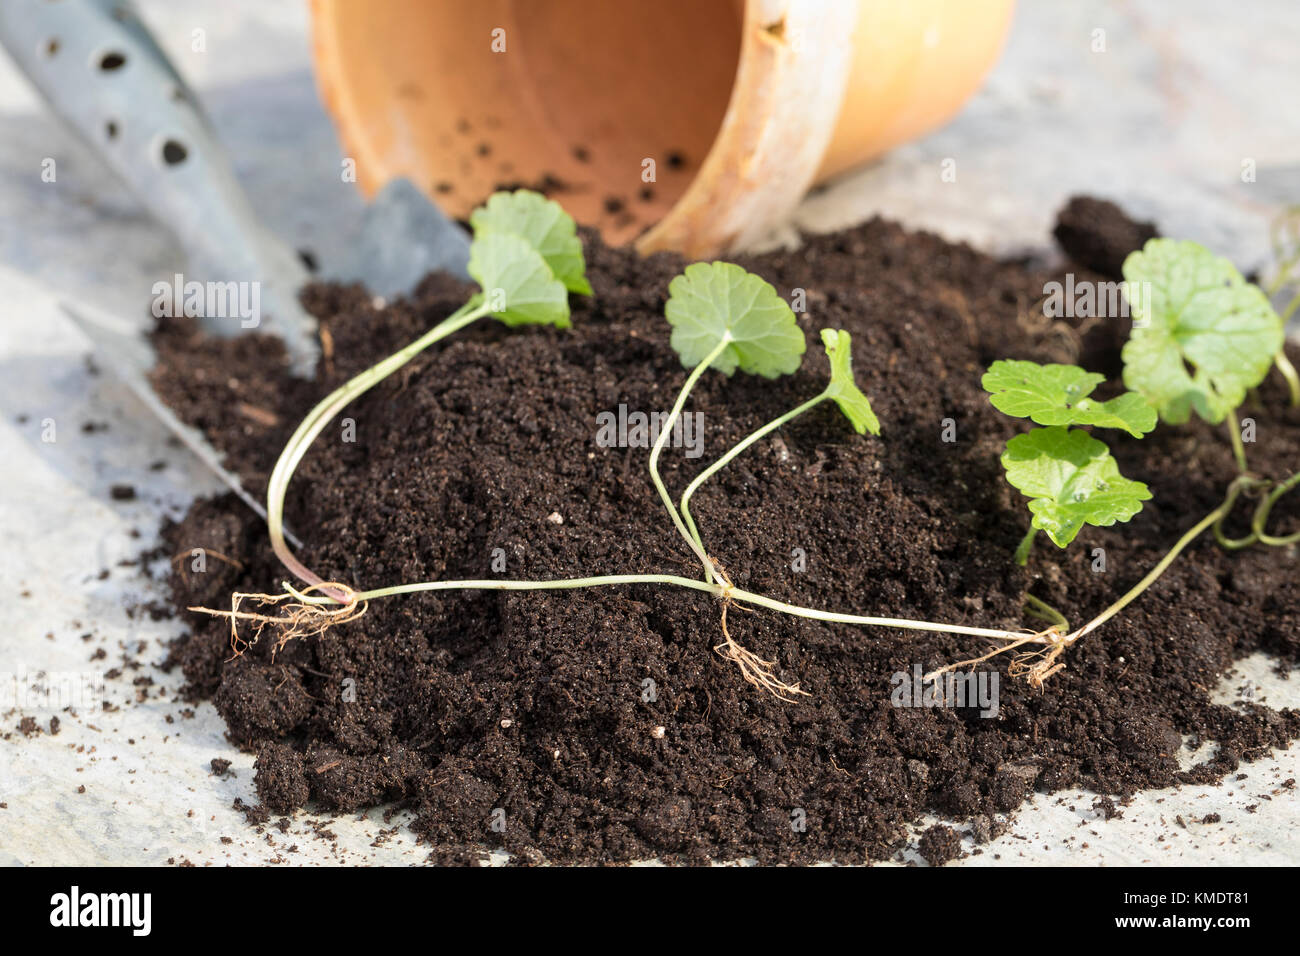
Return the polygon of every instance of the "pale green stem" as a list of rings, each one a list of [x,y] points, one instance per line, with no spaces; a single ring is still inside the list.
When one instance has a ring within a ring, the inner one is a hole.
[[[978,636],[1007,640],[1021,640],[1028,636],[1025,632],[952,625],[911,620],[854,615],[823,611],[790,604],[744,590],[675,575],[635,574],[532,581],[490,579],[422,582],[359,592],[340,598],[329,595],[310,596],[286,583],[285,590],[303,603],[315,605],[344,604],[428,591],[457,590],[549,590],[643,583],[672,585],[704,592],[796,616],[832,622]]]
[[[1290,400],[1293,407],[1300,406],[1300,375],[1285,353],[1284,349],[1280,349],[1275,357],[1275,364],[1287,382],[1290,394]]]
[[[267,522],[273,551],[291,573],[309,585],[320,587],[326,583],[298,560],[286,542],[283,531],[283,509],[289,483],[296,468],[312,443],[344,407],[407,363],[430,345],[489,313],[489,309],[478,295],[467,304],[415,341],[354,377],[331,393],[308,413],[284,447],[268,481],[267,492]],[[346,604],[346,595],[325,588],[326,592]]]
[[[1230,412],[1227,416],[1226,423],[1229,431],[1233,453],[1239,468],[1240,473],[1245,476],[1249,471],[1244,446],[1240,430],[1240,424],[1235,414]]]
[[[1228,517],[1225,513],[1214,525],[1213,530],[1214,536],[1219,545],[1226,550],[1240,550],[1255,544],[1260,540],[1258,534],[1254,533],[1238,538],[1228,538],[1223,529],[1223,522]]]
[[[342,601],[331,596],[310,596],[284,582],[285,589],[301,602],[317,605],[358,602],[414,593],[451,590],[505,590],[509,591],[552,590],[631,584],[667,584],[721,595],[723,586],[683,576],[654,574],[625,574],[534,581],[490,579],[423,582],[357,592]]]
[[[695,491],[713,475],[752,445],[772,432],[830,397],[828,390],[822,393],[763,426],[739,442],[726,453],[697,476],[688,486],[681,498],[679,506],[681,514],[694,541],[703,549],[703,542],[689,509],[689,502]],[[708,579],[712,581],[712,570],[708,569]]]
[[[1003,640],[1022,640],[1030,636],[1025,632],[964,626],[911,620],[854,615],[823,611],[790,604],[737,588],[724,588],[723,593],[735,600],[795,616],[831,622],[987,637]]]
[[[1050,624],[1056,625],[1062,634],[1069,631],[1068,621],[1061,612],[1051,605],[1031,594],[1026,593],[1024,607],[1026,613]]]
[[[1287,285],[1291,278],[1290,273],[1291,268],[1299,261],[1300,257],[1293,257],[1287,260],[1279,260],[1279,270],[1267,286],[1262,286],[1267,296],[1271,299],[1275,296]],[[1274,254],[1277,258],[1277,248],[1275,247]]]
[[[688,377],[680,392],[667,420],[662,426],[649,458],[649,471],[654,484],[678,531],[702,563],[707,581],[712,581],[712,567],[708,555],[686,527],[660,477],[657,466],[658,459],[676,421],[680,415],[689,394],[705,370],[719,357],[733,340],[728,331],[708,356],[695,367]]]
[[[1019,544],[1014,554],[1015,563],[1020,566],[1026,566],[1036,538],[1037,533],[1037,529],[1031,526]]]
[[[1269,546],[1280,547],[1300,542],[1300,531],[1281,537],[1276,537],[1265,533],[1264,526],[1272,508],[1278,499],[1300,483],[1300,472],[1298,472],[1274,487],[1260,503],[1253,516],[1252,528],[1259,541]]]
[[[1284,326],[1300,306],[1300,293],[1297,293],[1279,315]]]

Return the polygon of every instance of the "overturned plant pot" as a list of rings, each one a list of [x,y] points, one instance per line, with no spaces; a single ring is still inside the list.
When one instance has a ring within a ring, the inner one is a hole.
[[[200,616],[172,652],[197,696],[212,696],[235,742],[258,753],[257,788],[266,812],[287,812],[309,801],[341,811],[399,799],[439,861],[470,861],[499,846],[525,861],[873,860],[896,852],[908,822],[930,809],[961,819],[1011,812],[1032,792],[1083,784],[1105,794],[1214,778],[1300,734],[1295,712],[1215,705],[1209,692],[1236,658],[1260,648],[1293,665],[1300,612],[1295,549],[1223,551],[1206,535],[1121,615],[1074,647],[1043,689],[1012,679],[1004,657],[979,665],[964,707],[939,698],[923,675],[988,648],[972,636],[857,627],[733,607],[729,630],[805,695],[782,700],[754,688],[719,654],[719,609],[712,595],[648,585],[556,592],[444,592],[389,599],[316,638],[258,642],[232,658],[229,622]],[[1222,431],[1200,423],[1108,440],[1121,469],[1151,487],[1154,500],[1127,524],[1083,529],[1070,551],[1041,546],[1023,569],[1010,560],[1025,527],[1023,499],[1004,480],[997,456],[1022,425],[991,408],[979,378],[997,358],[1069,363],[1117,376],[1126,321],[1044,318],[1044,287],[1058,276],[878,221],[740,263],[807,307],[798,320],[811,356],[797,373],[772,381],[704,374],[689,401],[701,444],[666,448],[659,469],[675,493],[732,444],[819,391],[828,375],[816,332],[829,326],[852,333],[855,370],[882,424],[880,437],[860,435],[827,403],[766,437],[696,494],[692,508],[716,558],[741,588],[833,610],[1020,629],[1025,593],[1083,621],[1142,578],[1180,536],[1218,504],[1236,469]],[[591,299],[574,298],[571,330],[472,327],[423,354],[358,400],[301,462],[285,515],[305,544],[301,555],[327,579],[347,583],[626,573],[691,574],[694,557],[666,521],[645,465],[649,450],[634,427],[602,432],[602,424],[669,409],[685,376],[662,312],[681,259],[611,248],[586,235]],[[289,433],[324,392],[419,336],[467,300],[463,284],[433,275],[410,302],[376,303],[360,288],[316,287],[307,298],[329,335],[317,383],[291,380],[275,343],[207,340],[181,325],[160,332],[157,384],[186,419],[202,426],[252,488],[262,488]],[[266,528],[228,497],[199,502],[166,533],[172,554],[201,547],[235,560],[177,567],[172,581],[178,607],[228,607],[232,591],[262,591],[285,575],[266,545]],[[1300,458],[1300,417],[1273,376],[1260,387],[1251,467],[1283,478]],[[1181,735],[1221,743],[1211,762],[1180,770]],[[1295,524],[1295,502],[1280,502],[1273,521]],[[937,860],[951,856],[951,838],[930,838]]]
[[[643,252],[670,249],[701,258],[751,244],[788,216],[807,189],[946,122],[977,88],[997,57],[1010,22],[1013,0],[851,0],[661,0],[652,18],[633,5],[552,0],[545,4],[484,0],[469,5],[436,0],[398,0],[365,6],[340,0],[313,0],[313,47],[320,89],[367,195],[397,175],[412,179],[450,214],[462,218],[501,183],[527,183],[554,193],[579,221],[598,226],[609,242],[637,240]]]

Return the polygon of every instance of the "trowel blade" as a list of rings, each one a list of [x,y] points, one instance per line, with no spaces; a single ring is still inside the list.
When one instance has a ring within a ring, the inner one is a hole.
[[[160,398],[149,382],[148,373],[157,362],[156,352],[139,329],[133,324],[86,305],[59,300],[59,307],[93,343],[99,356],[153,414],[229,488],[262,519],[267,520],[264,506],[242,487],[237,476],[223,466],[220,455],[197,429],[182,422]],[[284,536],[296,547],[301,548],[301,541],[286,527]]]

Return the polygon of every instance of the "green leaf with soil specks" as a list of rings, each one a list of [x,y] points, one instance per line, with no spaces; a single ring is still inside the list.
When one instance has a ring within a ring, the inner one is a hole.
[[[1042,365],[1029,361],[1003,360],[994,362],[982,379],[982,387],[990,393],[993,406],[1009,415],[1029,418],[1041,425],[1086,425],[1122,429],[1139,438],[1154,428],[1157,421],[1156,410],[1138,393],[1130,392],[1106,402],[1097,402],[1087,397],[1105,378],[1072,365],[1050,364]]]
[[[846,331],[823,329],[820,334],[830,363],[831,371],[830,383],[826,391],[859,434],[869,431],[874,435],[880,435],[880,425],[867,397],[856,385],[851,365],[850,336]]]
[[[551,324],[561,328],[570,328],[568,293],[563,283],[556,278],[539,252],[523,238],[513,234],[492,232],[476,238],[471,245],[468,272],[482,287],[484,297],[494,317],[510,326],[533,324]]]
[[[530,190],[519,190],[512,192],[499,192],[492,195],[485,204],[471,214],[470,223],[476,238],[495,232],[511,233],[522,237],[539,252],[555,276],[572,292],[591,295],[593,290],[585,276],[585,263],[581,241],[577,236],[574,221],[558,203]]]
[[[729,377],[738,366],[744,372],[772,378],[791,373],[799,367],[806,345],[792,310],[769,283],[730,262],[692,263],[669,284],[670,297],[665,308],[666,318],[673,327],[671,343],[688,369],[697,366],[729,335],[731,341],[711,365]]]
[[[1135,325],[1123,352],[1125,385],[1144,394],[1167,423],[1185,423],[1194,409],[1204,420],[1218,424],[1244,400],[1246,391],[1263,381],[1283,340],[1282,322],[1261,289],[1246,282],[1231,263],[1194,242],[1155,238],[1125,260],[1123,270]]]
[[[1142,502],[1152,497],[1145,484],[1122,477],[1105,444],[1082,431],[1054,426],[1034,429],[1009,440],[1002,461],[1009,483],[1031,499],[1029,509],[1033,515],[1032,527],[1046,533],[1058,547],[1064,548],[1073,540],[1083,525],[1109,526],[1118,521],[1126,522],[1141,510]]]

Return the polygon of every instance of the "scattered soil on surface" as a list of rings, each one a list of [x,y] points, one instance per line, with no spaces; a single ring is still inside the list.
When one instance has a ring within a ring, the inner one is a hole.
[[[711,649],[719,642],[719,607],[708,595],[649,585],[572,591],[440,593],[375,602],[359,621],[275,652],[269,637],[233,660],[227,622],[184,612],[194,631],[172,648],[194,696],[213,699],[236,743],[257,753],[258,819],[305,804],[343,811],[400,800],[438,862],[477,862],[484,846],[505,848],[519,862],[763,860],[864,862],[894,855],[923,810],[980,822],[981,833],[1033,793],[1080,785],[1120,797],[1142,788],[1213,780],[1300,733],[1300,714],[1255,705],[1217,706],[1208,696],[1235,658],[1262,648],[1289,668],[1300,649],[1300,569],[1294,548],[1224,553],[1206,536],[1125,613],[1070,650],[1042,693],[1008,677],[1002,657],[996,718],[974,709],[893,707],[894,679],[985,651],[979,639],[834,625],[759,611],[729,614],[732,635],[812,694],[788,704],[757,691]],[[1235,470],[1225,434],[1202,424],[1161,428],[1142,442],[1106,432],[1125,475],[1148,482],[1155,497],[1130,524],[1084,531],[1067,552],[1040,542],[1026,570],[1010,561],[1029,516],[998,464],[1004,441],[1026,425],[992,410],[978,382],[988,363],[1002,356],[1075,363],[1116,376],[1126,319],[1046,320],[1042,285],[1060,274],[997,259],[876,219],[842,233],[809,237],[801,249],[741,259],[784,294],[806,290],[808,357],[799,373],[775,382],[706,373],[687,407],[704,415],[704,456],[669,449],[661,467],[673,491],[742,436],[820,390],[828,370],[816,330],[835,326],[852,332],[855,369],[883,424],[882,437],[858,437],[832,407],[822,406],[751,449],[697,493],[693,510],[708,546],[740,586],[784,600],[834,610],[993,626],[1020,626],[1026,590],[1082,622],[1132,586],[1185,530],[1218,504]],[[599,446],[599,412],[668,410],[684,378],[661,312],[680,258],[609,248],[585,234],[594,298],[575,298],[572,330],[510,329],[486,320],[426,352],[343,413],[355,422],[355,442],[332,424],[301,463],[286,509],[310,567],[356,587],[494,575],[492,558],[504,555],[507,577],[539,579],[614,572],[696,572],[647,478],[647,449]],[[162,359],[154,381],[184,419],[204,429],[256,494],[296,422],[327,390],[413,339],[465,301],[465,285],[432,275],[411,299],[376,308],[363,289],[316,285],[304,298],[334,342],[315,383],[288,379],[279,345],[255,336],[213,342],[181,322],[156,335]],[[204,548],[231,559],[173,565],[175,606],[229,607],[231,590],[274,591],[283,578],[260,522],[230,495],[199,502],[164,534],[169,555]],[[1253,468],[1280,477],[1300,462],[1300,416],[1272,377],[1259,391]],[[1221,744],[1210,762],[1179,770],[1180,734]],[[1106,227],[1089,242],[1097,264],[1124,254]],[[944,832],[931,830],[922,851],[939,863],[958,848]],[[1279,531],[1296,527],[1300,507],[1285,500],[1274,510]],[[1102,278],[1075,264],[1076,280]]]
[[[958,832],[946,825],[939,824],[929,827],[922,835],[918,844],[918,852],[931,866],[939,866],[962,856],[962,841]]]

